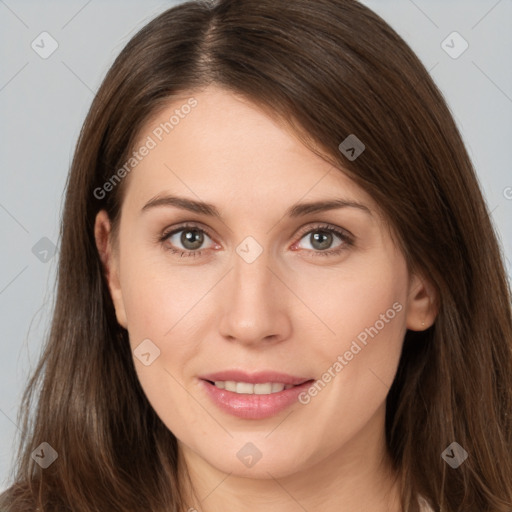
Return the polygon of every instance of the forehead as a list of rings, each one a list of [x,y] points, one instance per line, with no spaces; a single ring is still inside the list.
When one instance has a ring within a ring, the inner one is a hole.
[[[248,100],[220,88],[210,87],[202,91],[174,98],[147,121],[139,132],[134,148],[139,159],[130,174],[126,200],[137,205],[160,193],[178,193],[228,207],[232,205],[251,211],[265,203],[267,208],[284,204],[292,204],[302,199],[321,199],[341,196],[346,199],[360,199],[377,209],[370,196],[344,174],[304,145],[290,127]],[[151,149],[139,152],[145,146]]]

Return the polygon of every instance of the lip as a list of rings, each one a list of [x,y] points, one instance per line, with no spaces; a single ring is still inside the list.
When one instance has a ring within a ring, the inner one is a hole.
[[[231,415],[245,419],[262,419],[269,418],[278,414],[298,401],[298,396],[310,386],[314,379],[305,377],[299,377],[272,371],[264,371],[250,374],[239,370],[228,370],[199,377],[201,385],[209,399],[221,410]],[[241,394],[217,388],[212,381],[228,381],[245,382],[254,384],[276,382],[295,386],[289,389],[267,395]]]

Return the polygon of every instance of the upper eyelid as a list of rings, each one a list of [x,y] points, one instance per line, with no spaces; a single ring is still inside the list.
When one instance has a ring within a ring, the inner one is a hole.
[[[300,236],[303,236],[311,232],[316,231],[321,231],[323,230],[333,232],[337,234],[341,234],[347,237],[354,238],[354,236],[351,232],[344,228],[327,223],[322,223],[321,225],[311,226],[305,226],[303,231],[299,230]]]
[[[162,233],[162,237],[167,237],[178,232],[188,229],[197,229],[206,233],[210,238],[214,238],[211,233],[209,229],[204,226],[200,223],[192,222],[187,222],[182,225],[178,225],[177,227],[171,227],[164,229]]]

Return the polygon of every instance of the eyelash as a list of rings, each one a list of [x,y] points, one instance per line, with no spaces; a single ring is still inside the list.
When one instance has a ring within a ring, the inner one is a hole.
[[[336,248],[322,251],[320,250],[307,250],[315,256],[336,256],[340,254],[349,247],[353,246],[354,242],[353,236],[346,231],[328,224],[322,224],[304,231],[299,236],[299,241],[307,235],[317,232],[325,232],[333,234],[339,237],[342,243]],[[167,250],[174,254],[180,254],[180,257],[197,257],[202,255],[203,250],[186,250],[176,249],[165,244],[170,237],[187,229],[201,232],[205,234],[212,240],[214,240],[209,231],[198,225],[187,223],[164,233],[157,239],[164,247]]]

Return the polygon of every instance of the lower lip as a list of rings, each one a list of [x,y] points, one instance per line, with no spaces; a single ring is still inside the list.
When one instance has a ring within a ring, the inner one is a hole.
[[[278,414],[298,401],[299,394],[309,388],[313,381],[311,380],[302,384],[280,392],[265,395],[249,394],[241,394],[217,388],[214,384],[201,379],[202,384],[206,392],[212,401],[222,410],[234,416],[246,419],[262,419],[269,418]]]

